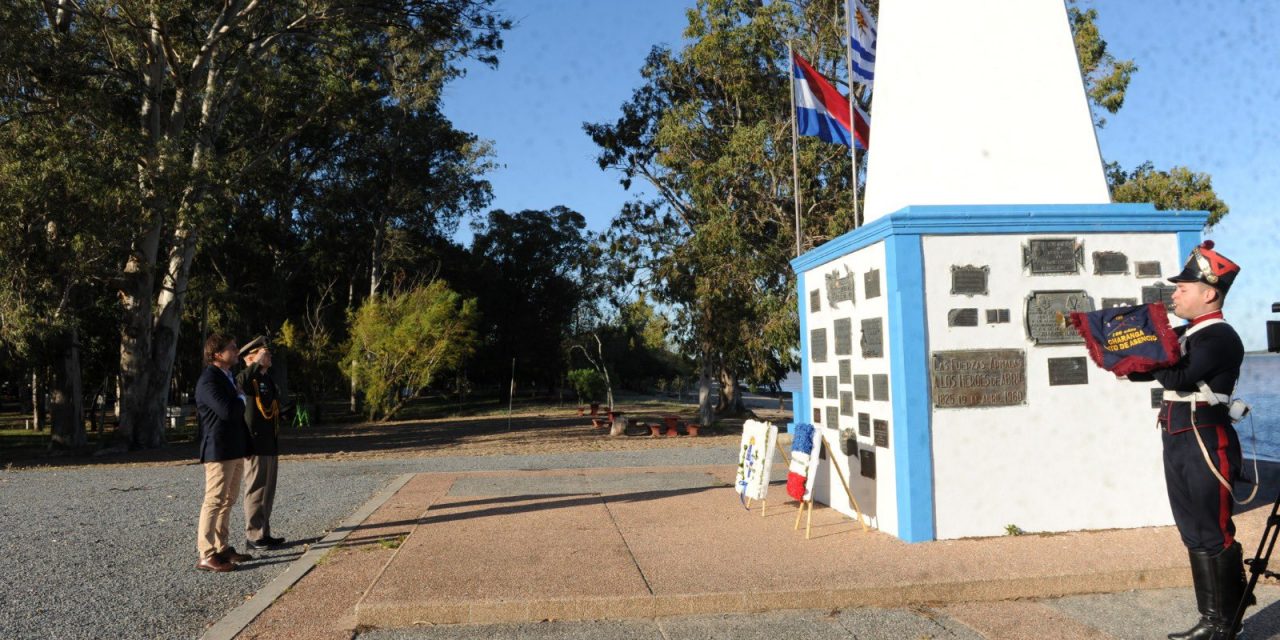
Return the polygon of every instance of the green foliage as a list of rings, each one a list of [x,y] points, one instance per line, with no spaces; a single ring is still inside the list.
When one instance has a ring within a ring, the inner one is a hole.
[[[477,339],[475,328],[478,319],[475,300],[465,300],[439,280],[428,285],[417,287],[404,293],[368,299],[353,316],[346,361],[358,363],[357,385],[365,397],[370,418],[391,419],[407,402],[408,398],[429,385],[442,373],[454,369],[473,351]]]
[[[1005,528],[1005,532],[1007,536],[1023,536],[1026,532],[1018,526],[1014,524],[1008,524]]]
[[[580,402],[584,401],[596,403],[604,399],[607,389],[606,382],[602,374],[594,369],[582,368],[568,371],[568,380],[578,397]]]
[[[1210,212],[1207,226],[1212,227],[1229,213],[1229,208],[1217,195],[1212,186],[1211,176],[1206,173],[1193,171],[1184,166],[1177,166],[1167,171],[1156,170],[1149,161],[1130,172],[1123,172],[1115,162],[1107,166],[1108,181],[1111,185],[1113,198],[1116,202],[1153,203],[1159,210],[1196,210]]]
[[[1071,5],[1068,10],[1075,47],[1082,72],[1085,79],[1087,93],[1094,112],[1095,124],[1099,127],[1105,126],[1106,118],[1097,114],[1099,109],[1111,114],[1116,114],[1123,105],[1127,88],[1133,75],[1138,69],[1133,60],[1117,60],[1108,50],[1106,41],[1102,37],[1096,25],[1097,11],[1091,8],[1084,11]]]

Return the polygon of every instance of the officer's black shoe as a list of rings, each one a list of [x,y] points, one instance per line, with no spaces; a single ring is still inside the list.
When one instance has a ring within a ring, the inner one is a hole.
[[[265,537],[259,540],[246,540],[246,547],[253,550],[270,550],[275,546],[269,539]]]
[[[1188,551],[1192,574],[1197,603],[1197,607],[1201,617],[1195,626],[1185,632],[1168,634],[1169,640],[1210,640],[1217,631],[1216,621],[1220,617],[1214,588],[1215,572],[1214,556],[1207,553]]]
[[[282,537],[264,536],[263,541],[275,547],[282,546],[286,541],[286,539]]]

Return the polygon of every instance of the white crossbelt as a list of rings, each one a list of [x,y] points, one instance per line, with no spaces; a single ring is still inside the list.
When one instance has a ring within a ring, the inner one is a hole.
[[[1185,391],[1165,390],[1163,393],[1163,400],[1174,402],[1203,402],[1211,405],[1224,404],[1229,404],[1231,400],[1230,395],[1215,393],[1209,389],[1207,385],[1203,385],[1200,391],[1191,392]]]

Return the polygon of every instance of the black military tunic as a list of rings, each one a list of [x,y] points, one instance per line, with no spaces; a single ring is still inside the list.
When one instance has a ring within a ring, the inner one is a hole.
[[[1240,443],[1228,413],[1227,403],[1211,404],[1198,384],[1205,382],[1214,394],[1230,398],[1238,379],[1244,353],[1243,345],[1236,331],[1222,319],[1221,311],[1198,317],[1190,325],[1174,329],[1180,336],[1183,355],[1176,365],[1142,374],[1129,374],[1130,381],[1158,381],[1165,390],[1187,393],[1185,400],[1164,400],[1157,422],[1162,431],[1163,457],[1167,488],[1173,514],[1184,544],[1192,551],[1215,554],[1232,545],[1235,530],[1232,518],[1234,503],[1230,491],[1220,483],[1208,466],[1210,462],[1224,478],[1233,483],[1238,478],[1241,465]],[[1193,431],[1193,425],[1199,432],[1209,456],[1208,462]]]
[[[252,364],[242,371],[238,380],[246,397],[245,420],[252,435],[255,454],[261,456],[278,456],[278,431],[280,418],[279,397],[278,389],[273,379],[256,364]]]

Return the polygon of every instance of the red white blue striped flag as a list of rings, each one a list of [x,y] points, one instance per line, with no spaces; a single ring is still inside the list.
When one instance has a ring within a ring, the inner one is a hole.
[[[800,135],[815,136],[825,141],[867,149],[869,136],[868,116],[859,108],[855,108],[853,126],[850,125],[850,105],[848,100],[823,77],[814,70],[810,63],[797,53],[793,53],[794,94],[796,106],[797,130]]]

